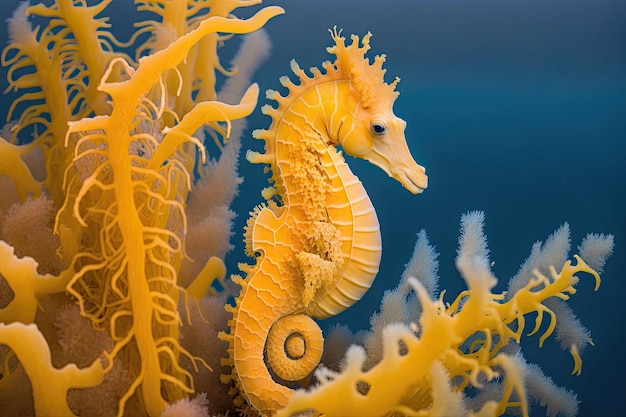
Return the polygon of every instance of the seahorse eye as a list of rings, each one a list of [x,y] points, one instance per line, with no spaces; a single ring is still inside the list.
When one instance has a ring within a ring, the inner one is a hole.
[[[380,121],[375,121],[377,122],[372,123],[371,128],[372,131],[375,135],[380,136],[386,133],[386,127],[384,123]]]

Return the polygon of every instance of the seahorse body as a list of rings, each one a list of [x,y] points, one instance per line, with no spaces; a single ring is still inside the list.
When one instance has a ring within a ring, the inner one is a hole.
[[[327,50],[336,56],[336,61],[322,63],[324,73],[312,67],[310,77],[292,61],[292,69],[301,82],[296,85],[285,76],[279,80],[290,91],[285,97],[269,89],[267,97],[278,102],[277,109],[267,105],[261,110],[274,119],[269,129],[254,131],[254,137],[265,141],[265,154],[248,151],[248,161],[270,165],[272,186],[262,191],[267,203],[256,208],[246,226],[246,251],[257,260],[255,265],[242,267],[248,278],[233,277],[243,288],[231,310],[230,332],[221,335],[229,343],[229,357],[224,362],[233,369],[224,379],[235,383],[236,402],[248,414],[270,415],[288,403],[294,383],[306,379],[318,364],[322,354],[323,342],[321,331],[311,317],[322,319],[338,314],[360,299],[370,286],[378,270],[381,253],[381,240],[378,220],[371,202],[361,183],[348,167],[342,155],[335,147],[340,145],[347,154],[365,159],[380,167],[415,194],[427,187],[426,171],[412,159],[404,135],[405,122],[393,114],[392,107],[398,93],[394,91],[398,78],[390,84],[384,83],[383,56],[376,56],[372,64],[364,55],[369,49],[369,32],[361,41],[354,35],[349,46],[339,32],[332,30],[331,35],[336,44]]]

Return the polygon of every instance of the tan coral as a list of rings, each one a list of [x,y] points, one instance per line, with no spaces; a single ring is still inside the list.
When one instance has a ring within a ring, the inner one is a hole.
[[[234,382],[233,394],[240,394],[236,402],[248,414],[271,415],[286,404],[294,391],[289,386],[310,375],[320,358],[311,361],[305,350],[319,349],[323,342],[319,328],[308,316],[321,319],[336,315],[358,301],[370,286],[378,270],[381,252],[381,240],[377,216],[361,182],[350,170],[336,146],[341,146],[348,154],[365,159],[380,167],[414,193],[422,191],[428,183],[424,171],[411,157],[404,135],[405,122],[393,114],[392,105],[398,94],[394,89],[397,80],[390,84],[384,83],[383,56],[376,57],[372,65],[364,55],[369,49],[369,34],[360,41],[355,35],[347,47],[339,32],[335,30],[330,32],[336,45],[327,50],[336,55],[335,63],[323,62],[324,73],[313,67],[311,78],[292,61],[292,69],[298,78],[299,85],[284,77],[279,80],[290,91],[285,97],[270,89],[267,98],[277,101],[278,107],[265,106],[261,109],[274,120],[269,129],[254,131],[254,137],[265,141],[265,153],[247,152],[249,162],[268,164],[272,174],[271,185],[262,192],[268,203],[255,208],[246,230],[246,250],[249,255],[257,254],[255,266],[243,266],[248,278],[234,278],[243,287],[234,307],[228,307],[233,313],[229,332],[221,335],[229,344],[229,357],[224,361],[233,371],[223,379]],[[296,324],[290,331],[283,324]],[[280,336],[278,344],[273,335]]]

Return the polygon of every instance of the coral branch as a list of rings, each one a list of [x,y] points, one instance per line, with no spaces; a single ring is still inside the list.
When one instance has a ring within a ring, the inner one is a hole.
[[[20,323],[14,323],[7,325],[0,323],[0,342],[10,347],[20,361],[31,381],[32,385],[35,409],[36,414],[40,416],[51,415],[62,417],[66,416],[73,417],[74,413],[70,409],[65,400],[70,389],[92,387],[101,383],[104,377],[104,372],[99,359],[87,368],[80,369],[73,363],[59,369],[53,367],[47,342],[34,324],[27,325]]]
[[[323,369],[316,372],[319,385],[308,391],[296,390],[288,406],[277,413],[277,417],[292,415],[306,411],[331,416],[366,415],[384,415],[400,411],[405,415],[426,416],[455,415],[502,415],[513,410],[526,417],[529,413],[529,401],[535,400],[548,407],[549,416],[561,412],[572,416],[577,408],[577,397],[557,387],[535,366],[525,363],[517,344],[525,331],[525,316],[536,314],[535,324],[530,334],[537,333],[545,327],[539,339],[540,346],[554,331],[558,319],[563,318],[562,309],[553,312],[546,304],[573,294],[578,280],[575,274],[583,272],[595,277],[596,289],[600,282],[600,276],[578,256],[574,255],[576,262],[566,261],[559,272],[551,266],[549,278],[536,270],[534,279],[507,297],[493,292],[497,280],[489,270],[487,245],[483,230],[483,214],[475,212],[463,217],[457,268],[469,286],[449,305],[429,297],[429,293],[417,279],[409,276],[408,281],[416,293],[420,306],[419,326],[405,321],[411,316],[406,295],[399,296],[404,282],[388,296],[398,303],[395,316],[401,320],[386,325],[382,332],[383,356],[371,367],[366,367],[366,353],[359,345],[348,348],[341,372],[335,373]],[[562,254],[563,242],[569,242],[567,229],[560,229],[548,241],[549,252]],[[580,372],[581,361],[576,345],[584,345],[588,333],[575,332],[571,341],[582,338],[570,348],[575,360],[574,372]],[[612,247],[606,239],[597,241],[597,265],[603,264]],[[424,269],[432,262],[432,257],[423,257]],[[546,260],[533,246],[533,257]],[[573,322],[571,310],[565,317],[566,322]],[[467,402],[459,400],[468,394]],[[393,378],[393,384],[385,383]]]
[[[4,277],[13,291],[14,297],[4,308],[0,309],[0,323],[7,323],[20,322],[26,324],[33,323],[36,313],[38,302],[38,297],[64,291],[66,286],[72,275],[68,270],[58,276],[48,275],[40,275],[37,271],[37,262],[30,257],[18,258],[14,253],[14,249],[5,242],[0,241],[0,276]]]

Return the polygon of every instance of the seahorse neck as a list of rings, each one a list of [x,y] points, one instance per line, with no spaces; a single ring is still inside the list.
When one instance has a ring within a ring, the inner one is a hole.
[[[283,114],[283,120],[294,122],[304,119],[308,120],[306,125],[317,131],[326,143],[332,145],[337,145],[339,130],[343,123],[351,123],[357,103],[353,95],[346,92],[351,90],[352,86],[350,80],[330,80],[315,84],[294,98]]]
[[[335,80],[317,84],[292,99],[289,105],[284,107],[281,117],[277,121],[277,133],[275,137],[275,146],[276,162],[280,193],[285,205],[305,188],[310,189],[311,185],[323,192],[327,180],[322,177],[324,160],[329,161],[327,154],[329,147],[338,145],[338,135],[341,128],[352,123],[353,113],[356,104],[347,99],[350,95],[345,93],[344,89],[350,89],[350,81]],[[298,181],[297,177],[306,174]]]

